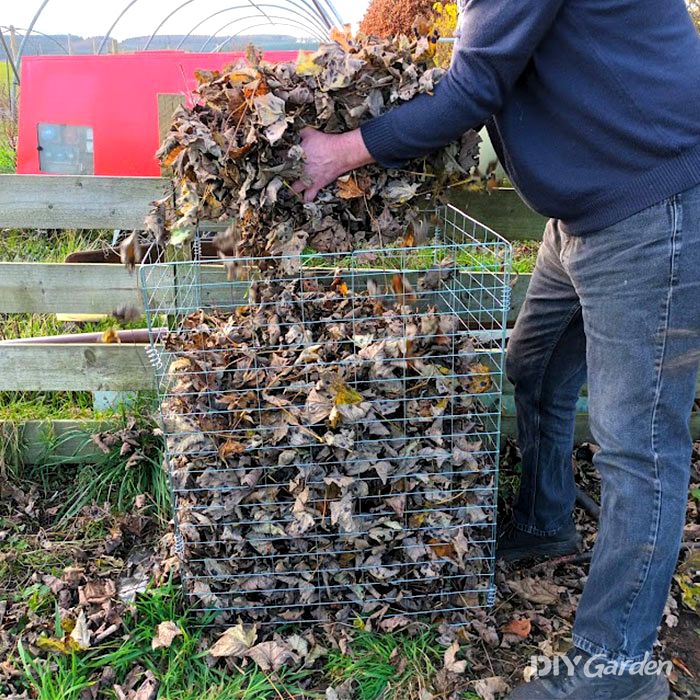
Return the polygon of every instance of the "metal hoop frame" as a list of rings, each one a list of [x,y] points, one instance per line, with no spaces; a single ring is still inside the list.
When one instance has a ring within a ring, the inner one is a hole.
[[[223,25],[209,37],[200,50],[203,51],[224,29],[237,23],[262,18],[268,21],[258,23],[240,31],[228,38],[224,44],[244,31],[265,26],[285,26],[310,32],[311,36],[323,42],[332,26],[342,26],[343,20],[332,0],[278,0],[272,3],[261,3],[256,0],[245,0],[246,4],[236,5],[224,8],[210,14],[196,23],[179,43],[177,49],[181,48],[186,40],[200,27],[213,18],[224,13],[249,7],[255,10],[258,14],[234,19]],[[24,33],[16,56],[8,55],[14,73],[19,76],[21,60],[26,48],[29,37],[33,34],[43,36],[59,46],[66,54],[70,51],[56,39],[35,29],[36,24],[51,0],[40,0],[40,4]],[[139,0],[124,0],[125,4],[112,21],[97,50],[98,55],[102,53],[110,40],[113,32],[123,18]],[[186,7],[192,4],[196,0],[182,0],[161,19],[149,37],[143,50],[147,50],[163,27],[174,16]],[[269,13],[266,8],[291,14],[292,17]]]

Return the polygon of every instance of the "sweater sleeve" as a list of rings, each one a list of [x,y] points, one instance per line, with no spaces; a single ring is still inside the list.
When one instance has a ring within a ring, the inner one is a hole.
[[[482,124],[499,111],[510,91],[526,67],[538,45],[549,29],[565,0],[466,0],[460,19],[460,25],[451,66],[446,75],[437,85],[433,95],[423,94],[362,125],[361,131],[366,147],[377,162],[388,168],[401,167],[406,161],[426,155],[457,139],[468,130]]]

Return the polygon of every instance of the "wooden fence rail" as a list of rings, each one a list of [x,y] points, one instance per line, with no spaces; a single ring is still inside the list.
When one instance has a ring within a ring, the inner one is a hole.
[[[63,229],[142,229],[144,219],[152,202],[163,197],[173,190],[170,181],[164,178],[138,177],[0,175],[0,228]]]
[[[139,229],[152,202],[171,192],[170,180],[160,178],[139,178],[0,175],[0,230],[10,228]],[[21,344],[0,346],[0,391],[51,391],[58,390],[115,391],[148,390],[154,388],[154,376],[143,345],[76,344],[67,345]],[[0,313],[65,313],[108,314],[126,305],[143,313],[143,304],[138,275],[129,273],[122,265],[94,264],[0,263]],[[455,192],[451,198],[454,204],[511,240],[540,239],[545,219],[529,211],[512,189],[486,193]],[[514,279],[508,323],[514,323],[526,294],[530,275],[520,275]],[[515,432],[512,386],[505,381],[503,429],[507,435]],[[51,430],[51,426],[31,422],[22,430],[30,441],[41,430]],[[577,421],[577,439],[587,438],[587,416],[582,412]],[[700,414],[692,418],[693,435],[700,438]],[[79,423],[60,422],[55,424],[61,432],[76,427]],[[579,410],[586,411],[585,390]],[[37,455],[35,444],[26,454]],[[164,287],[173,289],[174,281]]]

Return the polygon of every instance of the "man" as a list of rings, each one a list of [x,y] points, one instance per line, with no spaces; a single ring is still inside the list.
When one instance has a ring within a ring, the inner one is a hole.
[[[509,559],[575,550],[579,540],[571,519],[575,497],[571,463],[576,398],[587,376],[591,430],[600,448],[594,459],[602,479],[602,514],[590,572],[573,631],[572,674],[550,675],[515,689],[510,698],[659,699],[669,696],[664,675],[634,673],[654,644],[678,554],[684,522],[691,452],[689,425],[700,353],[700,42],[682,0],[460,0],[460,27],[452,66],[433,96],[422,95],[349,133],[334,136],[305,130],[306,178],[294,187],[308,199],[343,173],[375,160],[390,169],[445,145],[469,129],[488,122],[491,139],[512,182],[532,208],[550,218],[527,297],[509,345],[507,373],[515,385],[522,463],[522,481],[512,529],[502,537],[498,551]],[[616,676],[586,673],[591,656],[619,664]]]

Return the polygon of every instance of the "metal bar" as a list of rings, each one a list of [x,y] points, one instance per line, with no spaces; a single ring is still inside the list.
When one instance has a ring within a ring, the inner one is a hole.
[[[117,16],[103,38],[99,46],[97,51],[97,55],[101,54],[107,42],[110,38],[112,32],[131,7],[136,4],[139,0],[131,0],[122,10]]]

